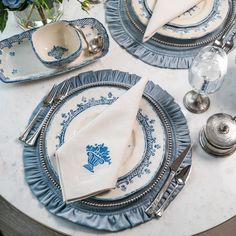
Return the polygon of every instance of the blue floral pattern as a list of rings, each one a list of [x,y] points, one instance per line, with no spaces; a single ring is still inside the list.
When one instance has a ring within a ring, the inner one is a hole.
[[[123,176],[118,179],[116,187],[120,189],[125,192],[127,190],[127,186],[132,183],[135,177],[140,177],[145,174],[151,173],[149,167],[152,162],[151,159],[155,157],[155,153],[160,147],[154,135],[155,129],[154,131],[153,125],[155,122],[155,120],[149,119],[147,115],[143,115],[141,108],[137,115],[137,120],[143,128],[145,139],[145,150],[141,161],[139,165],[135,167],[135,169],[130,171],[130,172]],[[72,108],[69,112],[61,114],[62,119],[64,120],[60,123],[62,128],[59,134],[56,138],[58,139],[58,143],[55,148],[57,149],[64,143],[64,139],[66,131],[71,121],[78,115],[84,111],[94,106],[101,105],[110,105],[118,99],[110,92],[105,96],[101,96],[99,99],[82,97],[80,103],[78,103],[76,109],[72,110]],[[94,170],[92,168],[87,166],[90,170]]]
[[[116,99],[117,101],[117,97],[113,96],[113,94],[112,93],[108,93],[107,97],[103,96],[102,96],[98,99],[92,98],[88,99],[84,97],[82,97],[81,102],[77,104],[77,107],[73,110],[72,108],[69,112],[61,114],[61,115],[63,119],[62,124],[61,122],[62,129],[59,135],[56,137],[59,141],[58,145],[56,147],[57,149],[64,143],[64,139],[65,133],[71,121],[78,115],[89,108],[99,105],[108,105],[112,104]]]
[[[109,155],[109,151],[108,147],[105,146],[104,143],[103,144],[87,145],[86,150],[88,158],[88,164],[86,164],[82,167],[84,167],[89,171],[93,173],[94,173],[94,167],[100,164],[104,164],[107,162],[110,166],[111,162],[111,159]]]
[[[213,23],[216,19],[220,18],[220,12],[219,10],[223,3],[223,1],[219,0],[215,0],[213,8],[210,14],[204,19],[199,23],[201,24],[193,25],[189,25],[188,27],[184,26],[184,27],[180,25],[176,25],[172,23],[169,23],[163,26],[164,29],[172,30],[174,32],[180,32],[187,33],[192,31],[192,30],[196,32],[201,31],[203,29],[207,30],[209,23],[209,22],[213,21]],[[150,19],[152,14],[152,10],[150,9],[148,5],[147,0],[139,0],[138,3],[140,4],[141,10],[142,11],[141,15],[148,19]],[[192,16],[194,12],[198,10],[198,6],[194,6],[183,14],[184,15],[188,15]]]
[[[93,26],[95,36],[100,35],[104,38],[104,46],[101,54],[95,56],[82,61],[70,66],[66,67],[62,70],[57,70],[45,67],[45,70],[41,70],[41,73],[36,73],[33,71],[28,74],[27,72],[27,76],[20,73],[18,77],[10,76],[9,78],[6,70],[1,71],[0,76],[0,80],[6,83],[12,83],[25,81],[41,79],[47,77],[47,78],[77,69],[85,66],[92,63],[100,58],[104,57],[107,53],[109,48],[109,38],[106,30],[104,26],[100,22],[93,18],[85,18],[72,21],[66,21],[69,23],[77,27],[86,28]],[[3,68],[0,67],[0,69],[8,68],[7,64],[4,54],[10,50],[7,50],[13,47],[17,47],[23,43],[25,43],[26,46],[31,48],[30,42],[31,36],[35,29],[29,30],[0,41],[0,60],[2,60]],[[16,50],[15,55],[18,59],[22,56]],[[36,57],[32,57],[32,63],[38,61],[38,58]]]
[[[48,52],[48,56],[50,56],[58,60],[60,60],[62,58],[66,51],[67,53],[68,49],[60,46],[56,46],[54,45],[52,49]]]

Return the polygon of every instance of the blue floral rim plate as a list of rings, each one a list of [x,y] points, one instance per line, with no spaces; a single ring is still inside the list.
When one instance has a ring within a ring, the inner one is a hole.
[[[183,14],[170,22],[159,29],[157,33],[164,36],[168,36],[173,38],[186,40],[187,39],[198,39],[211,33],[215,31],[218,27],[222,25],[228,17],[229,11],[229,0],[206,0],[201,2],[192,8],[187,11]],[[152,10],[155,5],[156,0],[140,0],[142,1],[135,0],[131,0],[132,4],[132,8],[137,18],[134,20],[138,20],[141,24],[147,25],[150,18],[152,14]]]
[[[82,50],[79,57],[78,56],[75,60],[64,67],[60,68],[50,68],[44,65],[38,58],[35,53],[31,44],[31,34],[36,30],[34,29],[30,30],[16,35],[1,41],[0,44],[0,80],[5,83],[16,83],[30,81],[47,78],[58,75],[83,67],[92,63],[103,57],[108,53],[109,47],[109,38],[106,30],[104,26],[97,20],[93,18],[86,18],[70,21],[65,21],[72,25],[81,28],[84,32],[88,41],[99,35],[103,37],[104,41],[104,46],[100,53],[98,53],[95,55],[87,55],[86,50],[86,43],[82,39]]]
[[[71,86],[71,93],[58,105],[50,109],[39,139],[35,147],[25,146],[23,155],[25,175],[26,180],[31,190],[38,199],[51,213],[75,223],[99,230],[117,231],[136,226],[152,219],[145,211],[162,187],[169,173],[169,166],[181,151],[191,142],[186,120],[179,107],[168,93],[150,81],[146,86],[132,135],[126,152],[127,160],[127,168],[122,170],[115,189],[101,195],[73,203],[67,204],[63,202],[56,168],[53,156],[56,149],[78,129],[78,124],[82,126],[104,109],[104,106],[109,106],[122,94],[139,80],[139,76],[119,71],[107,70],[91,71],[83,73],[69,79]],[[169,199],[169,194],[177,185],[174,179],[163,197],[170,203],[183,187],[178,188],[174,196]],[[191,152],[182,163],[182,167],[191,164]],[[42,105],[41,102],[33,112],[32,117]],[[35,129],[40,124],[37,123]]]
[[[133,9],[131,1],[127,0],[108,0],[106,3],[106,19],[112,36],[117,43],[131,54],[149,65],[165,68],[176,69],[188,69],[201,47],[211,43],[218,37],[223,34],[234,17],[236,12],[236,0],[229,0],[228,16],[224,19],[222,19],[222,24],[215,30],[211,33],[199,38],[189,39],[183,39],[156,34],[151,39],[144,43],[142,41],[146,26],[139,19]],[[146,0],[140,0],[141,2]]]

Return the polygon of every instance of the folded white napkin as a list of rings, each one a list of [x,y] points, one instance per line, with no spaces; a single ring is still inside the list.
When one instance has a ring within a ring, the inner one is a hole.
[[[83,199],[110,189],[115,188],[120,168],[125,160],[123,159],[136,118],[142,96],[147,80],[143,78],[139,82],[126,92],[111,105],[107,108],[93,120],[85,126],[79,130],[77,134],[59,148],[55,154],[60,182],[64,201],[69,202]]]
[[[182,14],[193,7],[197,4],[203,0],[157,0],[151,19],[150,19],[148,24],[143,38],[143,42],[145,42],[149,40],[158,30],[158,29],[169,22]]]

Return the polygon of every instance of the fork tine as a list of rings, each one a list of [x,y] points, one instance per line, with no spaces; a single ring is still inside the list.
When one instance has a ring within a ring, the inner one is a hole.
[[[62,95],[65,96],[68,90],[69,84],[67,80],[66,82],[65,80],[64,85],[62,92]]]
[[[71,87],[69,81],[65,81],[65,85],[63,90],[62,93],[62,97],[63,97],[67,96],[69,92]]]
[[[58,102],[60,100],[65,96],[67,95],[70,89],[70,87],[68,81],[66,81],[63,83],[62,84],[59,90],[59,91],[54,99],[54,102]]]
[[[65,84],[65,83],[59,84],[59,86],[60,86],[57,92],[55,98],[54,96],[54,101],[58,101],[62,95],[62,92],[64,88]]]
[[[49,92],[47,96],[45,98],[45,103],[51,103],[53,100],[55,96],[58,89],[58,88],[57,84],[54,84],[52,88]]]
[[[69,93],[71,89],[71,83],[70,85],[69,81],[67,81],[67,88],[65,93],[64,96],[67,96]]]

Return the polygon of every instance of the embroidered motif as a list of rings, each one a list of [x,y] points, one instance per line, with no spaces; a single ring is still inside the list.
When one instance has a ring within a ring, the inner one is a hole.
[[[94,173],[94,167],[100,164],[105,164],[106,161],[110,166],[111,162],[111,159],[109,155],[109,152],[108,147],[107,147],[103,144],[95,144],[94,146],[92,145],[87,145],[86,150],[88,157],[88,164],[85,164],[84,167],[91,172]]]
[[[155,120],[149,119],[147,115],[142,114],[142,110],[139,110],[137,117],[137,119],[143,130],[145,139],[145,148],[142,160],[139,165],[135,169],[118,179],[117,184],[117,188],[118,188],[125,192],[129,184],[133,183],[133,179],[137,177],[141,177],[146,174],[150,173],[149,165],[151,164],[151,158],[155,158],[155,154],[157,150],[161,147],[157,142],[155,135],[155,131],[153,127]],[[82,97],[81,102],[77,104],[77,108],[70,110],[66,113],[61,114],[62,119],[61,126],[62,127],[60,133],[56,137],[58,140],[58,144],[55,145],[57,150],[64,142],[65,133],[69,125],[72,120],[83,112],[92,107],[99,105],[110,105],[117,100],[118,97],[115,97],[110,91],[106,96],[102,96],[97,99],[93,97],[91,98]]]
[[[60,60],[64,54],[64,53],[68,51],[68,49],[63,47],[57,46],[53,46],[53,48],[48,52],[48,56],[54,57],[55,59]]]

